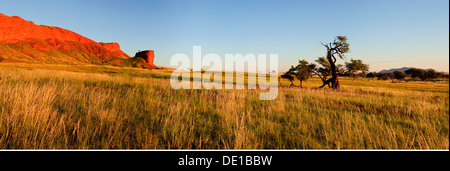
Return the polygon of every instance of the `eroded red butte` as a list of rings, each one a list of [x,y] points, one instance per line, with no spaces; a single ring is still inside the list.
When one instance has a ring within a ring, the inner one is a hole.
[[[147,64],[151,66],[152,69],[156,69],[158,68],[155,64],[154,66],[154,61],[155,55],[153,50],[148,50],[144,51],[140,51],[136,53],[135,57],[138,57],[144,59]]]

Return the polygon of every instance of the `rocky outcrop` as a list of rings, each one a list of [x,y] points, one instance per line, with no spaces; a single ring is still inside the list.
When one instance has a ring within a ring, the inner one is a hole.
[[[155,65],[154,66],[154,61],[155,55],[153,50],[146,50],[144,51],[140,51],[135,54],[135,58],[140,58],[144,60],[146,64],[148,64],[149,65],[151,69],[157,69],[161,67],[159,67]]]
[[[147,64],[152,65],[154,64],[154,56],[155,58],[154,51],[152,50],[148,50],[144,51],[140,51],[135,54],[135,57],[137,57],[141,58],[145,60]]]
[[[114,43],[109,43],[99,42],[100,45],[104,48],[112,52],[117,52],[121,51],[120,46],[118,43],[112,42]]]
[[[96,42],[92,40],[75,33],[71,31],[57,27],[46,26],[42,25],[37,25],[30,21],[27,21],[17,16],[10,17],[6,15],[0,15],[0,41],[2,42],[11,43],[16,42],[20,40],[25,40],[30,38],[51,39],[58,39],[64,41],[76,41],[82,43],[91,43],[96,44]]]
[[[92,63],[96,64],[101,63],[107,63],[110,61],[120,59],[129,59],[130,57],[121,50],[119,43],[98,43],[90,39],[68,30],[57,27],[40,25],[35,24],[31,21],[27,21],[19,17],[15,16],[11,17],[0,13],[0,46],[2,53],[0,53],[0,57],[7,60],[5,61],[22,61],[36,63],[63,63],[67,64],[86,63]]]

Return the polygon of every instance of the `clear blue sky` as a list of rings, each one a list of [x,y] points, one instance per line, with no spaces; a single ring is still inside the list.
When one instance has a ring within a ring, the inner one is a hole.
[[[155,64],[168,67],[171,56],[177,53],[184,53],[192,56],[192,46],[201,44],[203,54],[216,53],[222,56],[226,53],[279,53],[279,71],[284,71],[292,64],[296,64],[299,59],[314,61],[317,57],[325,55],[325,49],[320,42],[331,42],[336,35],[347,35],[351,48],[351,53],[347,54],[347,62],[351,58],[360,59],[369,64],[372,71],[407,66],[423,68],[434,68],[440,71],[449,71],[449,0],[312,0],[308,1],[272,0],[163,0],[159,1],[139,0],[49,0],[43,1],[29,0],[0,0],[0,12],[11,16],[16,15],[39,24],[57,26],[71,30],[99,42],[119,42],[122,50],[132,56],[137,50],[154,49],[156,54]]]

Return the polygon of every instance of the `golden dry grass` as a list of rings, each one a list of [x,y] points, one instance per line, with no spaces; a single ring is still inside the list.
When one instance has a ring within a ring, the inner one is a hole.
[[[422,82],[396,83],[381,81],[354,80],[341,78],[342,89],[338,91],[327,89],[314,89],[320,85],[320,79],[314,78],[305,83],[303,89],[297,88],[281,87],[277,99],[272,101],[259,101],[259,90],[173,90],[169,83],[170,71],[153,71],[127,68],[92,66],[39,65],[16,64],[0,64],[0,149],[449,149],[449,82],[443,83]],[[284,79],[282,85],[290,85]]]

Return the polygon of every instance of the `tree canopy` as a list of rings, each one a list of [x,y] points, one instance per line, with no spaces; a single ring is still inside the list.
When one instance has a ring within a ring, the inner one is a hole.
[[[319,65],[314,64],[310,64],[310,66],[312,73],[316,75],[324,82],[328,79],[326,78],[331,75],[331,67],[329,63],[325,58],[326,57],[320,57],[316,60],[314,61]]]
[[[394,78],[398,80],[403,80],[406,76],[406,74],[404,72],[400,71],[394,71],[393,74],[394,74]]]
[[[337,70],[336,63],[337,58],[345,59],[344,58],[344,54],[348,52],[349,52],[349,46],[350,46],[347,42],[347,37],[343,36],[337,36],[333,42],[326,44],[321,44],[326,47],[327,51],[327,55],[326,58],[328,62],[330,65],[330,69],[332,77],[326,81],[324,83],[321,87],[325,87],[323,86],[328,85],[331,83],[331,88],[338,89],[339,87],[339,83]]]
[[[351,59],[351,61],[345,63],[347,71],[347,72],[349,75],[354,77],[355,76],[359,73],[361,73],[365,75],[369,70],[369,66],[368,64],[364,64],[362,60],[358,59],[358,60]]]
[[[309,78],[310,78],[311,74],[311,65],[305,60],[300,60],[298,65],[295,67],[296,73],[295,75],[296,77],[300,82],[300,87],[303,87],[301,83]]]

